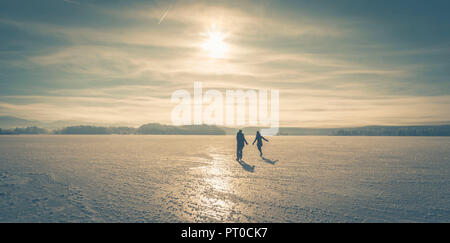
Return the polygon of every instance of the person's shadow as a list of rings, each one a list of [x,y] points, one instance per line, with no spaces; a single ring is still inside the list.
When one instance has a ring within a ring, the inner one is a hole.
[[[247,171],[251,172],[255,172],[254,171],[255,166],[250,165],[245,162],[246,161],[240,160],[238,161],[241,166]]]
[[[273,165],[277,162],[279,161],[277,160],[271,160],[262,156],[261,157],[263,161],[264,159],[264,161]]]

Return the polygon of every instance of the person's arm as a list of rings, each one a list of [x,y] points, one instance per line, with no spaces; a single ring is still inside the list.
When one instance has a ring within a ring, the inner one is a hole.
[[[244,138],[244,141],[246,144],[247,146],[248,144],[248,143],[246,139],[245,138],[246,137],[242,137]]]
[[[253,146],[254,144],[257,140],[256,136],[255,139],[252,144]]]
[[[262,136],[261,137],[261,138],[268,142],[269,142],[267,139]]]

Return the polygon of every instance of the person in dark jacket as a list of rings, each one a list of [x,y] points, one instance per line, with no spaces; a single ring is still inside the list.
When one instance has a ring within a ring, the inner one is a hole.
[[[243,133],[242,130],[239,130],[236,136],[237,144],[236,160],[239,161],[241,160],[243,155],[242,152],[243,149],[246,143],[248,146],[248,142],[247,142]]]

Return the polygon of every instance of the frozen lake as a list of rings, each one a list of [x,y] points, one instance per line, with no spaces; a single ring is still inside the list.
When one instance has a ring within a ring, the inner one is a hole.
[[[255,145],[245,147],[243,160],[254,168],[235,161],[235,136],[207,136],[59,135],[32,135],[28,136],[0,136],[0,222],[450,222],[450,137],[270,137],[270,142],[263,145],[264,159],[260,158]],[[254,136],[247,136],[247,140],[251,143]]]

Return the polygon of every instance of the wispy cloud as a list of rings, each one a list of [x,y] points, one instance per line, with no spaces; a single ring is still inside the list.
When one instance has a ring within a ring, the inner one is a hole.
[[[7,36],[17,35],[14,41],[4,43],[5,51],[14,50],[14,55],[2,51],[0,94],[0,113],[41,119],[93,119],[125,122],[126,119],[143,122],[150,112],[155,121],[168,122],[171,106],[169,102],[171,92],[177,89],[192,89],[193,81],[203,81],[206,88],[227,89],[280,89],[282,125],[319,126],[373,124],[405,124],[450,121],[447,115],[450,86],[446,78],[450,47],[444,45],[411,47],[403,42],[387,39],[374,30],[370,20],[330,14],[325,15],[307,8],[290,8],[283,3],[243,1],[236,5],[225,1],[211,2],[181,1],[174,3],[156,1],[151,3],[133,2],[124,5],[120,4],[83,3],[79,14],[94,18],[98,21],[85,21],[81,18],[68,19],[55,14],[50,20],[23,19],[10,17],[0,19],[0,25],[12,31]],[[206,33],[213,24],[227,35],[226,43],[230,46],[226,59],[211,59],[201,47]],[[29,87],[28,91],[19,92],[21,85]],[[76,5],[81,2],[71,0],[65,2]],[[49,39],[58,44],[46,44]]]

